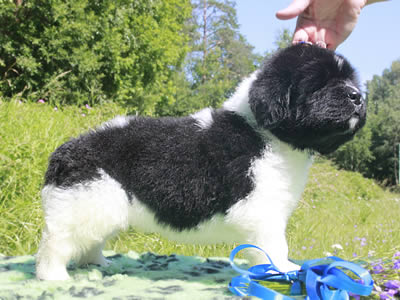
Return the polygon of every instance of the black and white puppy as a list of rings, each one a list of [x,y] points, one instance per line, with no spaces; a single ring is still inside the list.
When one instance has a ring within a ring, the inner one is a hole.
[[[69,278],[66,267],[71,258],[81,264],[89,263],[108,265],[101,250],[106,240],[129,226],[148,232],[158,232],[170,239],[181,242],[200,243],[238,242],[255,244],[267,251],[277,266],[284,271],[297,268],[287,260],[288,248],[285,236],[286,224],[304,189],[313,152],[330,153],[352,137],[365,123],[366,109],[354,70],[345,58],[329,50],[302,44],[284,49],[265,62],[264,66],[241,84],[234,95],[218,110],[207,108],[187,117],[175,118],[118,117],[89,132],[62,145],[51,156],[42,195],[46,223],[37,256],[36,274],[39,279],[60,280]]]

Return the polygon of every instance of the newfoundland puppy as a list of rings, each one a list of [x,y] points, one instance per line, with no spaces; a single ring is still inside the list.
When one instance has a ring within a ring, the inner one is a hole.
[[[61,280],[70,278],[65,267],[72,258],[79,264],[107,265],[108,261],[101,254],[106,240],[130,226],[144,232],[158,232],[169,239],[181,242],[198,243],[252,243],[264,249],[283,272],[299,268],[287,260],[288,248],[285,236],[286,224],[303,191],[314,152],[328,154],[353,137],[366,121],[366,109],[355,71],[345,58],[329,50],[306,44],[299,44],[279,51],[265,62],[262,68],[254,73],[239,86],[235,94],[218,109],[206,108],[190,116],[179,118],[170,117],[158,118],[119,116],[95,129],[61,145],[51,156],[42,192],[45,226],[37,255],[36,275],[38,279]]]

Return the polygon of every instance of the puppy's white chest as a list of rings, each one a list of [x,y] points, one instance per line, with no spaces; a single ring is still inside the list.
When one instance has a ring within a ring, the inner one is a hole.
[[[263,195],[267,205],[272,208],[279,207],[286,218],[288,218],[299,200],[303,191],[307,181],[309,168],[312,162],[311,156],[307,152],[294,150],[286,144],[280,142],[274,143],[270,153],[267,149],[264,157],[255,162],[254,169],[255,187],[255,196]]]
[[[239,202],[232,207],[229,212],[228,217],[236,222],[247,223],[251,224],[257,222],[268,219],[269,224],[273,218],[279,225],[286,226],[287,221],[294,209],[295,209],[303,191],[307,180],[309,168],[312,163],[312,158],[309,153],[302,151],[294,150],[287,144],[274,139],[270,147],[266,148],[262,156],[254,161],[249,175],[253,177],[254,188],[247,198]],[[252,224],[255,226],[264,226],[261,224]]]

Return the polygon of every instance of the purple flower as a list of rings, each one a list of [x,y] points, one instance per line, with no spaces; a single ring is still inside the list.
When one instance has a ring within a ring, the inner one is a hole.
[[[394,261],[394,264],[392,268],[392,269],[397,270],[399,270],[400,268],[400,261],[396,261],[395,263]]]
[[[384,292],[380,294],[380,299],[394,299],[394,295],[398,292],[396,291],[391,289],[389,290]]]
[[[382,273],[384,270],[383,266],[380,264],[376,264],[378,265],[373,266],[373,272],[376,274]]]
[[[389,299],[393,299],[393,298],[389,293],[385,292],[384,292],[380,294],[380,299],[383,300]]]
[[[357,254],[355,253],[353,253],[353,257],[357,257]]]
[[[363,246],[367,245],[366,238],[362,238],[361,240],[361,244],[359,245]]]
[[[91,109],[91,107],[87,104],[85,106],[87,109]]]
[[[387,292],[391,295],[393,296],[397,294],[397,291],[392,289],[389,289]]]
[[[36,102],[41,103],[45,103],[45,100],[44,99],[40,99]]]
[[[389,291],[382,292],[380,295],[380,299],[394,299],[394,295],[398,292],[394,290],[387,290]]]
[[[400,287],[400,281],[398,280],[390,280],[388,281],[383,285],[387,288],[393,290],[398,290]]]
[[[384,292],[380,294],[380,298],[381,300],[392,299],[391,295],[390,297],[389,294],[386,292]]]
[[[393,258],[399,258],[400,260],[400,251],[396,252],[393,256]]]
[[[349,294],[353,299],[360,300],[360,296],[356,294],[354,294],[350,292],[349,293]]]

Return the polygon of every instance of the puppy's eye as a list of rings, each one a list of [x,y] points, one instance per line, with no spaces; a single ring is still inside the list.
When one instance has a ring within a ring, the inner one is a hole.
[[[361,96],[362,98],[361,94],[355,91],[351,91],[353,92],[348,93],[348,98],[356,105],[360,105],[361,103]]]

